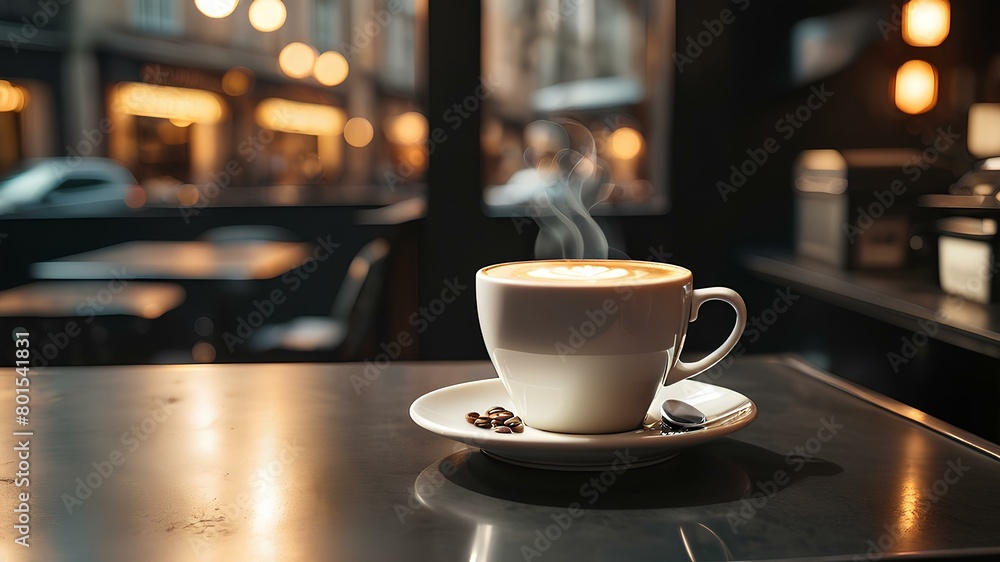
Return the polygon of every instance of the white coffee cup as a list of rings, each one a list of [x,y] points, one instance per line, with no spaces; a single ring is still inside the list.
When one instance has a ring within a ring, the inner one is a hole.
[[[478,315],[487,351],[512,401],[512,409],[530,427],[554,432],[589,434],[623,432],[638,429],[660,384],[668,385],[706,370],[730,353],[745,328],[746,306],[736,291],[721,287],[693,289],[692,272],[679,266],[650,262],[623,260],[542,260],[489,265],[476,273]],[[679,361],[689,322],[696,320],[699,307],[708,300],[727,301],[737,312],[735,326],[724,344],[693,364]]]

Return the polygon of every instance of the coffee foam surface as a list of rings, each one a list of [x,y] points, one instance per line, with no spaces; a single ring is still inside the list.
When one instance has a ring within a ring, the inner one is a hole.
[[[484,272],[488,277],[546,283],[571,284],[596,284],[634,281],[639,282],[652,282],[681,277],[687,273],[685,270],[664,264],[654,264],[643,262],[633,262],[622,260],[597,260],[593,261],[544,261],[503,264],[486,268]]]

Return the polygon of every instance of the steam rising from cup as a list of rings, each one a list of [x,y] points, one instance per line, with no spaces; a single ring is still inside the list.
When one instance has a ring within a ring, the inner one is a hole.
[[[530,201],[529,210],[540,230],[535,244],[535,259],[608,259],[608,245],[605,235],[590,214],[590,209],[599,202],[599,192],[606,169],[598,159],[595,141],[589,130],[580,123],[568,120],[558,122],[539,120],[528,125],[525,130],[528,147],[524,154],[525,164],[536,171],[540,184]]]

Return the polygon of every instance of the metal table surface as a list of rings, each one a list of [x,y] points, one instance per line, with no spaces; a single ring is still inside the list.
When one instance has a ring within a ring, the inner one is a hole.
[[[420,395],[445,385],[495,376],[487,363],[314,364],[209,365],[51,368],[31,375],[29,425],[15,425],[15,384],[4,385],[6,444],[3,458],[0,560],[78,561],[317,560],[545,560],[875,559],[924,553],[952,559],[961,555],[1000,554],[1000,465],[997,447],[957,433],[918,412],[854,387],[835,388],[837,380],[787,356],[746,357],[699,377],[743,392],[759,405],[759,419],[733,436],[695,447],[664,463],[617,474],[542,471],[508,465],[417,427],[408,417],[408,405]],[[19,493],[29,492],[29,549],[16,544]],[[17,447],[29,449],[29,488],[17,475]]]

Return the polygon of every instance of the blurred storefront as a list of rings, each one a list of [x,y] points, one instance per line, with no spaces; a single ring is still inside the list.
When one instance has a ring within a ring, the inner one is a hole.
[[[669,97],[672,68],[660,53],[669,52],[673,39],[669,5],[643,0],[583,0],[569,4],[555,0],[488,0],[483,3],[483,75],[490,78],[481,99],[465,107],[468,111],[481,100],[484,108],[481,141],[484,166],[484,204],[493,215],[522,214],[531,197],[545,184],[539,177],[555,155],[566,149],[582,154],[594,169],[583,191],[593,190],[589,204],[597,214],[644,214],[661,212],[666,204],[665,184]],[[565,131],[531,124],[539,120],[564,126]]]
[[[63,109],[66,98],[62,90],[63,78],[61,72],[63,53],[69,46],[65,23],[67,18],[60,5],[50,9],[51,13],[40,10],[35,2],[12,1],[0,4],[0,35],[5,39],[0,45],[0,176],[6,175],[24,159],[46,156],[61,152],[62,134],[59,126],[65,117]]]
[[[248,201],[300,204],[309,192],[393,193],[399,184],[420,185],[427,162],[426,148],[427,128],[419,98],[423,76],[416,30],[425,11],[422,0],[316,0],[284,4],[277,0],[223,0],[202,4],[188,0],[116,0],[59,4],[59,19],[51,16],[35,37],[47,39],[44,44],[28,40],[0,65],[0,176],[30,156],[67,156],[78,143],[85,143],[90,156],[108,156],[130,170],[146,191],[145,205],[193,205],[211,191],[218,202]],[[14,2],[0,10],[3,25],[14,31],[39,9],[37,2]],[[241,192],[264,190],[274,198],[241,198]],[[222,18],[212,10],[230,9],[231,13]],[[54,100],[52,92],[66,92]]]

